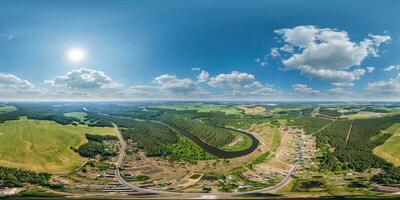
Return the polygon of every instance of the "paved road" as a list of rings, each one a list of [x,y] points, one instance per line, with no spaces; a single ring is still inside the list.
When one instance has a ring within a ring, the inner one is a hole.
[[[291,175],[295,172],[298,166],[297,162],[289,171],[286,177],[279,183],[275,185],[270,187],[252,191],[244,192],[228,193],[206,193],[208,194],[200,193],[185,193],[175,192],[161,191],[142,188],[132,185],[124,180],[121,176],[120,171],[119,169],[124,159],[125,155],[125,151],[126,143],[123,138],[121,133],[118,128],[115,124],[113,124],[116,130],[117,130],[120,146],[121,144],[119,156],[116,165],[115,174],[117,179],[120,184],[133,190],[138,192],[138,194],[151,194],[174,195],[187,195],[191,196],[196,195],[206,196],[211,195],[215,195],[230,196],[248,194],[268,192],[274,190],[278,189],[282,187],[287,184],[287,183],[290,179]]]
[[[289,171],[287,175],[282,181],[275,185],[270,187],[257,190],[245,192],[233,193],[234,194],[245,194],[262,193],[267,192],[278,189],[282,187],[287,184],[291,177],[297,169],[298,165],[298,163],[296,163]]]

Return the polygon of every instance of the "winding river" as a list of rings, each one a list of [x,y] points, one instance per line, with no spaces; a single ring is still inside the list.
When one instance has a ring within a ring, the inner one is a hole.
[[[155,122],[160,123],[165,125],[177,131],[182,135],[187,138],[191,140],[207,152],[219,158],[234,158],[247,155],[253,152],[257,148],[259,144],[259,140],[253,135],[252,134],[245,131],[220,126],[216,126],[216,127],[238,132],[247,136],[251,138],[252,143],[250,147],[246,149],[238,151],[225,151],[218,148],[210,145],[206,143],[196,136],[189,132],[177,128],[161,122],[159,121],[152,121]]]

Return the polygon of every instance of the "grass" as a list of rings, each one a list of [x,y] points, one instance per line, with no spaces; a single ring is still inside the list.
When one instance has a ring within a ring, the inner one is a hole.
[[[377,147],[373,150],[374,154],[397,166],[400,166],[400,123],[396,123],[385,130],[392,135],[390,138],[385,141],[385,143]]]
[[[254,165],[260,164],[265,162],[269,160],[270,157],[271,159],[271,152],[268,151],[264,153],[259,156],[255,159],[250,161],[250,162],[246,164],[246,168],[251,169],[252,169]]]
[[[14,111],[18,110],[17,109],[17,108],[13,106],[0,106],[0,114],[6,113]]]
[[[218,112],[223,112],[228,115],[233,114],[242,114],[243,110],[233,107],[222,105],[213,104],[195,103],[185,103],[183,104],[165,104],[154,106],[152,107],[155,108],[169,109],[178,110],[194,110],[198,112],[215,112],[220,111]]]
[[[65,113],[64,116],[71,117],[73,117],[80,120],[82,122],[86,121],[85,120],[85,116],[86,116],[88,115],[84,112],[71,112],[69,113]]]
[[[281,143],[280,133],[279,132],[278,128],[274,127],[273,130],[273,132],[271,138],[271,143],[270,150],[273,152],[275,152],[279,147]]]
[[[236,139],[230,144],[228,144],[221,148],[222,150],[229,151],[240,151],[248,148],[252,145],[252,141],[250,137],[246,135],[242,134],[239,133],[236,137],[238,139]]]
[[[235,106],[239,109],[243,110],[246,113],[244,114],[253,115],[259,115],[264,116],[266,114],[266,110],[265,107],[259,106],[253,106],[242,105],[238,106]]]
[[[70,148],[77,148],[81,145],[87,142],[85,137],[85,133],[104,135],[116,135],[115,128],[103,128],[83,126],[63,125],[51,121],[43,120],[30,120],[26,118],[22,118],[19,120],[11,120],[0,124],[0,165],[7,167],[21,168],[38,172],[45,172],[58,173],[70,171],[83,164],[86,161]]]

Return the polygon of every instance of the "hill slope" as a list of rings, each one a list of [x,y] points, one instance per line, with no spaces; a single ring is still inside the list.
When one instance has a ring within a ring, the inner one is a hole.
[[[396,123],[390,127],[386,130],[387,132],[393,134],[390,138],[385,141],[385,143],[379,146],[374,149],[374,153],[378,156],[395,165],[396,166],[400,166],[400,123]]]
[[[105,135],[116,135],[115,128],[101,128],[84,126],[62,125],[52,121],[40,120],[29,120],[24,117],[19,120],[11,120],[0,124],[0,166],[20,168],[43,172],[43,171],[56,173],[69,171],[81,165],[85,160],[72,150],[71,147],[76,148],[87,142],[85,137],[85,133]]]

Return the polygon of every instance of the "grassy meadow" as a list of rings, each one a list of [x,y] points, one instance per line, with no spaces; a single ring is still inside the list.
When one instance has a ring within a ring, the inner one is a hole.
[[[81,165],[85,160],[70,148],[77,148],[81,145],[87,142],[85,137],[85,133],[104,135],[117,135],[115,128],[103,128],[83,126],[63,125],[51,121],[41,120],[30,120],[26,118],[22,118],[19,120],[11,120],[0,124],[0,166],[19,168],[40,172],[50,172],[54,173],[67,172]]]
[[[73,117],[80,120],[82,122],[86,121],[85,120],[85,116],[86,116],[88,115],[84,112],[71,112],[69,113],[65,113],[64,116],[69,117]]]
[[[379,146],[374,149],[374,154],[375,154],[380,157],[393,164],[396,166],[400,166],[400,123],[397,123],[385,130],[389,133],[393,135],[390,138],[385,141],[385,143]]]

